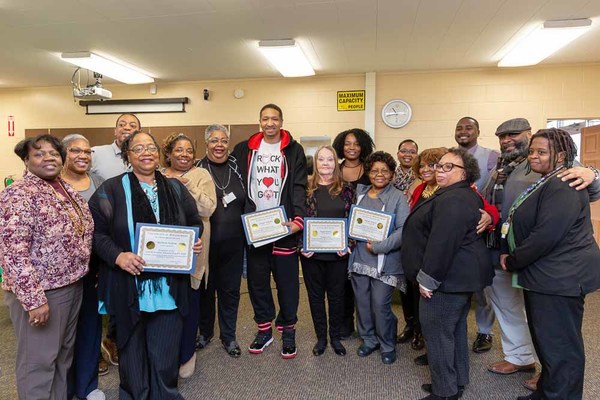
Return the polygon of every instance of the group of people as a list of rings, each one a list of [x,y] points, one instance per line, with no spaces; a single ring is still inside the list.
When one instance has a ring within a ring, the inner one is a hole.
[[[205,130],[206,155],[198,159],[193,139],[177,132],[160,143],[143,129],[137,116],[127,113],[118,117],[113,144],[91,148],[87,138],[73,133],[60,141],[50,134],[24,139],[14,149],[27,168],[23,178],[0,193],[0,252],[6,301],[17,338],[17,389],[20,398],[57,398],[104,399],[98,380],[101,346],[119,367],[120,399],[178,399],[178,379],[194,375],[196,351],[212,342],[217,317],[221,344],[228,355],[237,359],[242,353],[236,330],[243,266],[247,262],[247,284],[258,330],[248,353],[261,354],[274,340],[274,329],[281,333],[281,355],[285,360],[297,356],[296,327],[300,290],[300,262],[316,337],[312,353],[320,357],[329,345],[339,357],[348,354],[342,342],[356,330],[362,341],[356,354],[364,358],[379,350],[383,364],[392,364],[397,360],[396,344],[411,341],[412,348],[428,350],[414,362],[429,366],[432,382],[421,385],[427,400],[460,398],[469,383],[467,317],[472,297],[476,300],[477,337],[472,350],[479,353],[491,349],[493,321],[498,319],[505,360],[489,365],[490,372],[502,374],[534,370],[537,358],[542,372],[527,383],[533,393],[519,399],[581,399],[585,361],[581,328],[585,295],[600,288],[600,252],[592,234],[589,203],[600,197],[599,171],[575,165],[576,148],[567,131],[546,128],[533,134],[527,119],[510,119],[497,128],[501,153],[478,146],[479,124],[473,117],[460,118],[455,128],[456,147],[419,150],[415,140],[405,140],[398,145],[397,160],[386,151],[377,151],[368,132],[358,128],[337,134],[331,146],[318,147],[312,159],[312,173],[307,177],[307,159],[301,145],[283,127],[283,111],[275,104],[266,104],[259,112],[260,131],[232,148],[227,127],[213,124]],[[352,205],[395,215],[390,232],[383,241],[350,241],[347,251],[328,253],[305,252],[301,243],[305,217],[348,218]],[[198,227],[200,235],[192,250],[199,256],[192,275],[145,271],[145,260],[134,252],[136,223]],[[285,209],[290,234],[262,247],[246,246],[242,214],[281,206]],[[401,290],[405,327],[398,335],[398,320],[391,308],[394,289]],[[102,340],[102,314],[109,319],[107,338]],[[277,290],[277,308],[271,287],[271,275]]]

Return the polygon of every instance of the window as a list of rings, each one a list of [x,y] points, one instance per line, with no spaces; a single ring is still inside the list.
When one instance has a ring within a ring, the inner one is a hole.
[[[580,162],[581,136],[581,128],[589,127],[600,124],[600,119],[548,119],[547,122],[547,128],[559,128],[564,130],[570,133],[577,147],[578,151],[578,155],[576,156],[576,160]]]

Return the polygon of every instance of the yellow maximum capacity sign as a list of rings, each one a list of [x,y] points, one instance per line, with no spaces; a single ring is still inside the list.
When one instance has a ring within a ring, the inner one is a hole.
[[[352,91],[337,91],[337,111],[358,111],[365,110],[365,90],[356,90]]]

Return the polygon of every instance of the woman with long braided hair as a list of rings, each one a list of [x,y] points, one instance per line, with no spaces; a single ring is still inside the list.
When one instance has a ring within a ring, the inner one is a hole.
[[[534,346],[542,366],[542,373],[535,392],[518,399],[582,399],[585,359],[585,355],[581,330],[585,295],[600,288],[600,251],[594,239],[590,216],[589,197],[587,191],[577,191],[564,184],[557,176],[563,170],[572,166],[577,150],[568,132],[558,129],[543,129],[532,135],[528,156],[529,170],[541,174],[541,178],[528,187],[515,201],[510,208],[507,219],[502,228],[502,253],[500,262],[503,269],[513,272],[513,283],[523,288],[528,323]]]

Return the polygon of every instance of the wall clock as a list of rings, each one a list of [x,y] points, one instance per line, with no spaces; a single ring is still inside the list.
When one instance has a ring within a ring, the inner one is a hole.
[[[398,99],[394,99],[389,101],[383,106],[381,114],[383,122],[389,127],[396,129],[400,128],[406,125],[410,121],[412,114],[412,110],[409,104],[402,100]]]

